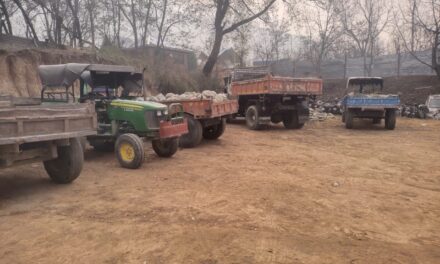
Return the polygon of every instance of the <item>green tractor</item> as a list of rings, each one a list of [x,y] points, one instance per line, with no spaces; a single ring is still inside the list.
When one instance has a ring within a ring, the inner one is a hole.
[[[62,83],[67,97],[70,93],[75,101],[75,90],[78,90],[77,80],[79,80],[79,103],[94,102],[97,115],[98,134],[86,138],[96,151],[114,151],[121,166],[125,168],[135,169],[140,167],[144,160],[144,150],[143,139],[151,139],[152,147],[156,154],[161,157],[172,157],[176,152],[179,145],[178,141],[180,136],[188,132],[187,123],[184,118],[183,109],[180,104],[173,104],[168,106],[158,103],[142,101],[145,96],[143,82],[143,73],[135,71],[134,67],[126,66],[91,64],[77,64],[72,63],[61,65],[47,65],[39,67],[40,74],[44,87]]]

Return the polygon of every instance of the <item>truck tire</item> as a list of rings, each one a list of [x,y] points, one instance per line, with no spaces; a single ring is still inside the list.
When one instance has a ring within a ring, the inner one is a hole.
[[[353,112],[349,109],[348,108],[345,112],[345,125],[347,129],[352,129],[353,127],[354,119],[353,121],[354,117]]]
[[[258,130],[262,127],[261,126],[258,121],[259,119],[259,112],[257,106],[253,105],[252,105],[247,108],[245,116],[246,122],[247,127],[252,130]]]
[[[303,127],[304,125],[304,123],[299,123],[298,112],[296,111],[289,111],[283,115],[283,123],[285,128],[288,129],[299,129]]]
[[[271,117],[271,122],[274,124],[278,124],[283,121],[283,116],[280,114],[272,114]]]
[[[167,158],[171,157],[177,152],[179,144],[179,138],[171,138],[169,139],[156,139],[152,141],[152,145],[153,149],[158,156]]]
[[[50,177],[53,182],[60,184],[67,184],[73,182],[80,174],[83,166],[84,160],[84,156],[80,140],[77,138],[70,138],[70,146],[61,146],[57,148],[58,158],[52,160],[44,161],[44,167],[46,171]]]
[[[140,137],[134,134],[128,133],[119,136],[116,141],[115,147],[115,151],[117,159],[121,166],[122,167],[130,169],[135,169],[139,168],[142,164],[144,160],[144,149],[143,142]]]
[[[205,127],[203,130],[203,138],[207,139],[208,140],[215,140],[219,138],[224,132],[226,127],[226,118],[222,118],[220,123],[216,125]]]
[[[199,120],[196,119],[192,116],[187,114],[186,116],[188,125],[188,133],[181,136],[179,142],[180,147],[185,148],[192,148],[200,144],[203,134],[203,129],[202,125]]]
[[[385,128],[389,130],[394,130],[396,125],[396,111],[393,109],[387,109],[385,115]]]

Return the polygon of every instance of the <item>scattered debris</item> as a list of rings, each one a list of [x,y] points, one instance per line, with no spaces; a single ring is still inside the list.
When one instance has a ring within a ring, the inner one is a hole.
[[[319,121],[323,121],[329,119],[334,119],[335,117],[335,115],[331,113],[326,113],[319,109],[315,109],[311,108],[312,109],[309,109],[310,120]]]

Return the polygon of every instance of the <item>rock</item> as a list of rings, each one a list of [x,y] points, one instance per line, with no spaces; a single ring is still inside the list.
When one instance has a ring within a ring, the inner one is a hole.
[[[333,182],[332,186],[334,187],[338,187],[341,185],[337,182]]]
[[[161,93],[155,96],[156,100],[160,102],[161,101],[165,101],[166,99],[166,97]]]
[[[218,94],[214,91],[206,90],[201,93],[193,92],[186,92],[180,95],[179,95],[172,93],[168,93],[164,96],[163,94],[159,94],[155,96],[153,96],[147,97],[147,101],[159,102],[170,101],[192,100],[198,100],[205,99],[212,100],[215,102],[221,102],[227,100],[227,95],[223,93]]]
[[[204,90],[202,93],[202,98],[205,99],[215,99],[215,98],[217,94],[215,91],[208,90]]]

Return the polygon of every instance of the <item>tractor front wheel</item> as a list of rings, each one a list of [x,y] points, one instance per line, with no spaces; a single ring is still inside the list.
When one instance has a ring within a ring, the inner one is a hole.
[[[126,133],[128,134],[123,134],[118,137],[116,141],[115,148],[116,156],[119,162],[122,167],[131,169],[135,169],[139,168],[142,164],[144,160],[144,152],[143,143],[142,139],[138,136],[134,134]]]
[[[157,139],[152,141],[152,145],[153,149],[158,156],[161,157],[165,157],[167,158],[172,156],[177,152],[179,144],[179,139],[177,138],[173,138],[169,139]]]

